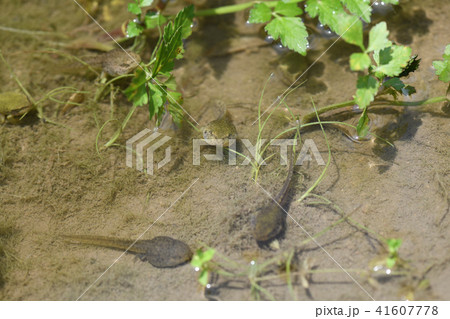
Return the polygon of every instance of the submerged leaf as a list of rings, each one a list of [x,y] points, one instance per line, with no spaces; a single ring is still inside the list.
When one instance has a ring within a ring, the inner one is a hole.
[[[266,4],[262,3],[256,3],[250,11],[249,18],[249,22],[252,23],[263,23],[267,22],[271,19],[272,15],[272,11],[271,10]]]
[[[148,83],[148,87],[150,98],[148,102],[149,114],[149,119],[152,120],[154,115],[157,114],[161,114],[160,110],[162,109],[164,102],[166,98],[166,90],[162,87],[159,86],[152,83]]]
[[[372,10],[372,8],[369,1],[359,0],[341,0],[350,12],[357,16],[362,18],[365,22],[369,23]]]
[[[292,17],[277,17],[266,25],[265,29],[271,37],[272,36],[275,40],[280,38],[283,45],[305,56],[308,43],[307,38],[308,34],[305,26],[303,22],[300,18]]]
[[[366,137],[368,133],[369,129],[369,118],[367,114],[367,109],[365,109],[360,118],[357,125],[357,133],[358,137],[362,139]]]
[[[342,6],[339,0],[308,0],[307,3],[306,10],[312,18],[319,16],[319,20],[322,24],[330,27],[330,29],[342,37],[347,42],[358,46],[363,50],[365,49],[363,43],[363,36],[362,23],[358,16],[354,16],[347,13]]]
[[[399,78],[395,77],[388,80],[383,83],[383,86],[388,87],[393,87],[395,90],[400,91],[405,87],[405,85]]]
[[[354,96],[355,102],[359,107],[360,109],[364,109],[373,101],[376,94],[380,85],[380,84],[376,78],[370,75],[366,75],[358,78],[356,95]]]
[[[436,71],[435,72],[437,76],[438,74],[439,80],[440,80],[444,82],[450,82],[450,45],[447,45],[443,56],[443,61],[433,61],[433,63],[432,64]]]

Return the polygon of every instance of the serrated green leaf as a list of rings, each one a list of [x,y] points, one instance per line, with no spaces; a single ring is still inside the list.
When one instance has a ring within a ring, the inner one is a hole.
[[[127,26],[127,36],[130,37],[134,37],[138,36],[143,32],[144,28],[140,25],[134,21],[130,21]]]
[[[347,8],[351,13],[357,16],[362,18],[365,22],[369,23],[372,10],[371,6],[370,1],[360,0],[341,0],[341,1]]]
[[[392,4],[397,5],[399,0],[384,0],[382,1],[386,4]]]
[[[356,71],[361,71],[367,69],[371,64],[371,60],[369,56],[365,53],[353,53],[350,57],[350,66],[351,70]]]
[[[161,87],[149,82],[148,85],[149,92],[150,98],[148,101],[149,115],[150,120],[152,120],[155,114],[160,114],[163,106],[166,94],[164,88],[161,88]]]
[[[389,31],[387,30],[387,26],[385,22],[380,22],[370,30],[369,35],[369,44],[367,49],[366,52],[374,51],[383,49],[392,45],[391,41],[388,40]]]
[[[145,87],[146,80],[146,76],[145,71],[141,69],[137,69],[135,72],[135,75],[129,87],[124,90],[124,94],[126,95],[129,101],[132,101],[133,105],[140,106],[144,105],[148,102],[148,98],[147,91]]]
[[[147,29],[151,29],[156,27],[159,25],[163,25],[166,21],[167,23],[167,18],[159,13],[159,12],[148,11],[145,16],[144,18],[144,22]]]
[[[163,39],[159,48],[156,54],[156,60],[153,67],[152,73],[156,76],[161,71],[168,71],[167,66],[172,66],[174,59],[180,59],[184,51],[182,39],[188,37],[192,32],[191,27],[194,14],[194,7],[191,5],[186,7],[178,13],[174,21],[167,24],[164,29]]]
[[[256,3],[250,11],[249,18],[249,22],[252,23],[263,23],[267,22],[271,19],[272,15],[272,11],[271,10],[266,4],[262,3]]]
[[[357,134],[360,139],[364,138],[367,136],[369,129],[369,118],[367,114],[367,109],[364,109],[364,111],[360,117],[360,118],[357,125]]]
[[[387,87],[391,87],[398,91],[401,91],[405,86],[405,85],[399,78],[395,77],[388,80],[383,83],[383,86],[387,88]]]
[[[359,107],[360,109],[364,109],[373,101],[376,94],[380,85],[379,81],[374,77],[370,75],[366,75],[358,78],[356,95],[354,97],[355,102]]]
[[[443,56],[443,61],[433,61],[432,64],[435,70],[436,75],[438,75],[439,80],[443,81],[444,82],[450,82],[450,45],[447,45]]]
[[[443,57],[445,58],[443,59],[449,60],[450,58],[450,44],[446,46]]]
[[[388,76],[398,76],[407,65],[410,59],[411,55],[411,48],[403,46],[394,45],[374,52],[374,59],[378,65],[375,69],[376,72],[380,72]]]
[[[335,18],[336,20],[335,14],[338,14],[344,12],[344,10],[339,0],[307,0],[306,5],[306,11],[313,19],[319,14],[319,19],[322,24],[327,25],[334,24],[336,23]]]
[[[194,7],[193,5],[189,5],[179,12],[176,17],[174,21],[175,28],[181,27],[181,39],[185,39],[191,35],[192,33],[192,24],[194,16]]]
[[[283,45],[305,56],[308,43],[307,38],[308,34],[305,26],[303,22],[300,18],[292,17],[277,17],[266,25],[265,29],[269,35],[273,37],[276,41],[279,37]]]
[[[435,70],[435,74],[438,75],[439,80],[443,81],[444,82],[449,82],[450,80],[450,65],[448,61],[433,61],[432,64]]]
[[[127,7],[128,11],[133,14],[139,15],[142,12],[140,6],[136,3],[129,3]]]
[[[306,10],[311,17],[319,16],[319,20],[322,24],[330,27],[330,29],[342,37],[347,42],[359,46],[364,52],[362,22],[358,17],[347,14],[339,0],[308,0],[307,3]]]
[[[298,7],[297,3],[286,3],[279,1],[275,7],[274,11],[278,14],[280,14],[287,17],[294,17],[302,14],[303,13],[302,8]]]

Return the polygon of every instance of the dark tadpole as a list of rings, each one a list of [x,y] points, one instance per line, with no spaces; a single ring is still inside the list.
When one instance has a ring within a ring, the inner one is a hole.
[[[178,266],[190,261],[193,255],[191,250],[187,244],[181,241],[165,236],[157,236],[150,240],[140,240],[136,241],[116,238],[101,236],[77,235],[68,235],[63,237],[70,242],[75,243],[91,245],[126,251],[133,254],[137,255],[142,261],[146,261],[158,268],[169,268]]]
[[[258,210],[256,215],[253,232],[254,237],[260,246],[264,246],[283,234],[285,229],[286,221],[286,213],[283,208],[286,203],[288,197],[289,189],[293,175],[294,167],[295,154],[292,154],[291,157],[288,175],[281,190],[276,197],[269,202]]]

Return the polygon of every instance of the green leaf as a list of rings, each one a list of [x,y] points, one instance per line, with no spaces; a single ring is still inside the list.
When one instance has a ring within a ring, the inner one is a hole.
[[[151,29],[164,24],[166,21],[167,23],[167,18],[159,13],[159,12],[148,11],[145,16],[144,18],[144,22],[147,29]]]
[[[298,7],[297,3],[285,3],[280,1],[277,4],[274,11],[278,14],[280,14],[287,17],[294,17],[302,14],[303,13],[302,8]]]
[[[400,91],[405,87],[405,85],[399,78],[395,77],[388,80],[383,83],[383,86],[387,88],[388,87],[393,87],[395,90]]]
[[[174,59],[180,59],[184,51],[182,39],[186,38],[192,33],[191,26],[194,13],[194,7],[191,5],[186,7],[178,13],[174,21],[167,24],[164,29],[163,39],[159,48],[156,54],[156,59],[152,72],[156,76],[160,71],[167,72],[172,70],[167,68],[168,65],[173,68],[173,63]]]
[[[139,24],[134,21],[130,21],[127,26],[127,36],[130,37],[134,37],[138,36],[143,32],[144,28]]]
[[[368,133],[369,129],[369,118],[366,111],[368,109],[366,108],[362,114],[358,122],[357,127],[357,133],[358,137],[362,139],[366,137]]]
[[[303,22],[300,18],[290,17],[277,17],[266,25],[265,29],[269,35],[273,37],[276,41],[279,37],[283,45],[305,56],[308,43],[307,38],[308,34],[305,26]]]
[[[256,3],[250,11],[249,18],[249,22],[252,23],[263,23],[267,22],[271,19],[272,15],[271,9],[265,4],[263,3]]]
[[[145,84],[147,80],[145,71],[141,69],[137,69],[135,72],[135,76],[133,77],[132,82],[128,88],[124,90],[124,94],[126,95],[129,101],[132,101],[133,105],[140,106],[148,102],[148,97],[146,88]]]
[[[364,52],[362,22],[357,16],[349,15],[344,9],[339,0],[307,0],[306,12],[313,18],[319,15],[319,21],[324,25],[329,26],[331,30],[340,35],[346,42],[359,46]]]
[[[402,240],[400,239],[390,238],[392,239],[387,239],[387,244],[389,253],[392,254],[397,254],[400,247],[402,243]]]
[[[376,72],[380,72],[388,76],[398,76],[407,65],[410,60],[411,54],[411,48],[403,46],[394,45],[374,52],[374,59],[378,65],[375,69]]]
[[[191,261],[191,265],[194,267],[202,268],[204,264],[212,259],[216,251],[212,248],[209,249],[205,251],[201,250],[203,249],[198,249],[193,256]]]
[[[384,0],[382,1],[386,4],[392,4],[397,5],[399,0]]]
[[[392,269],[395,265],[396,262],[396,258],[390,257],[389,256],[386,260],[386,266],[388,269]]]
[[[436,75],[438,75],[439,79],[440,80],[444,82],[450,82],[450,45],[447,45],[443,56],[443,61],[433,61],[432,64],[435,70]]]
[[[174,21],[175,29],[176,31],[180,26],[181,30],[181,39],[185,39],[191,35],[192,33],[192,24],[194,16],[194,7],[193,5],[189,5],[179,12],[176,17]]]
[[[415,93],[416,93],[416,89],[412,86],[409,85],[405,86],[402,90],[402,94],[405,96],[409,96]]]
[[[392,45],[391,41],[388,40],[389,31],[387,29],[386,23],[384,22],[380,22],[370,30],[369,37],[369,43],[368,47],[366,51],[367,52],[384,49],[385,48]]]
[[[371,64],[371,60],[369,56],[365,53],[353,53],[350,57],[350,66],[351,70],[356,71],[361,71],[367,69]]]
[[[199,283],[203,286],[206,286],[208,283],[208,279],[209,275],[208,277],[209,272],[206,270],[202,270],[200,274],[198,279]]]
[[[136,3],[129,3],[127,8],[130,13],[138,15],[142,13],[140,6]]]
[[[351,13],[357,16],[362,18],[365,22],[369,23],[372,10],[372,8],[369,1],[359,0],[341,0],[341,1],[347,8]]]
[[[330,28],[338,34],[341,35],[344,40],[348,43],[353,44],[359,46],[364,51],[363,36],[363,28],[361,20],[355,16],[349,15],[345,13],[340,13],[342,14],[338,14],[337,22],[337,26],[332,27],[330,24]]]
[[[163,105],[167,95],[165,91],[165,88],[152,83],[148,82],[148,89],[150,92],[150,98],[148,101],[149,115],[149,119],[152,120],[155,114],[157,115],[163,113]]]
[[[149,6],[153,3],[154,0],[140,0],[140,7],[144,7]]]
[[[439,80],[443,81],[444,82],[449,82],[450,80],[450,64],[447,62],[449,61],[433,61],[432,64],[435,70],[435,74],[438,75]]]
[[[360,109],[364,109],[373,101],[376,94],[380,85],[379,81],[374,77],[370,75],[366,75],[358,78],[356,95],[354,96],[355,102],[359,107]]]

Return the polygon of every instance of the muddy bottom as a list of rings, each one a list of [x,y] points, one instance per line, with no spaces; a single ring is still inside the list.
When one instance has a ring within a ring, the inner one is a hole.
[[[20,125],[2,124],[0,128],[0,294],[2,300],[247,300],[255,299],[300,300],[449,300],[450,257],[449,174],[449,108],[441,103],[422,107],[377,108],[370,114],[374,132],[395,146],[373,139],[359,143],[352,142],[343,131],[333,126],[324,128],[331,150],[330,164],[323,179],[307,199],[297,202],[320,176],[324,168],[313,158],[296,167],[289,195],[285,230],[274,246],[260,247],[252,236],[255,212],[280,190],[287,175],[287,168],[276,155],[260,170],[257,183],[252,180],[252,168],[238,156],[236,165],[228,165],[229,154],[221,161],[208,161],[203,155],[214,155],[214,150],[201,146],[200,166],[194,163],[191,140],[199,135],[187,124],[175,131],[169,129],[160,132],[170,137],[166,145],[155,153],[154,163],[161,163],[170,145],[171,160],[162,167],[153,166],[153,174],[138,171],[136,159],[127,167],[126,141],[145,128],[154,129],[145,107],[138,108],[114,147],[96,152],[96,138],[100,146],[107,142],[125,117],[131,106],[119,89],[94,103],[97,76],[53,49],[80,57],[92,53],[85,43],[104,43],[103,34],[76,5],[55,1],[22,2],[2,1],[0,16],[1,26],[44,33],[23,33],[0,30],[1,51],[20,80],[36,100],[57,87],[71,87],[89,92],[82,103],[61,115],[61,104],[47,100],[43,105],[43,114],[55,123],[43,122],[32,114]],[[321,54],[336,38],[313,35],[307,58],[297,56],[293,59],[260,38],[259,26],[246,25],[246,13],[199,19],[197,30],[186,42],[186,59],[176,64],[175,76],[184,96],[184,108],[201,127],[216,116],[207,108],[213,100],[224,101],[239,134],[238,149],[248,155],[243,138],[255,143],[258,132],[257,117],[260,94],[266,80],[273,74],[264,94],[262,110],[267,109],[306,65],[315,64],[299,81],[308,80],[286,99],[295,116],[312,112],[311,96],[318,107],[350,100],[355,91],[356,75],[349,70],[347,57],[358,49],[339,41],[315,63]],[[374,16],[374,20],[386,18],[391,40],[410,47],[422,59],[420,69],[406,80],[418,90],[409,100],[418,100],[445,94],[446,86],[437,80],[430,62],[441,58],[446,44],[450,43],[448,15],[450,2],[414,0]],[[97,235],[135,240],[166,236],[185,242],[194,253],[198,248],[213,247],[216,251],[214,261],[235,275],[211,275],[206,291],[197,281],[199,273],[189,263],[173,268],[156,268],[130,254],[104,248],[73,244],[63,240],[63,235]],[[116,30],[127,17],[124,0],[108,7],[101,2],[92,13],[107,30]],[[398,271],[387,276],[383,270],[372,272],[386,256],[384,239],[402,239]],[[289,113],[279,110],[269,121],[263,135],[270,139],[290,125]],[[322,131],[318,127],[302,132],[302,140],[313,140],[324,162],[328,161],[328,148]],[[20,90],[2,63],[0,76],[1,92]],[[177,1],[170,4],[169,13],[176,12],[184,3]],[[354,124],[356,115],[341,119]],[[290,267],[291,281],[287,280],[286,265]],[[151,52],[145,51],[141,58],[148,60]],[[60,99],[67,100],[71,94],[63,94]]]

